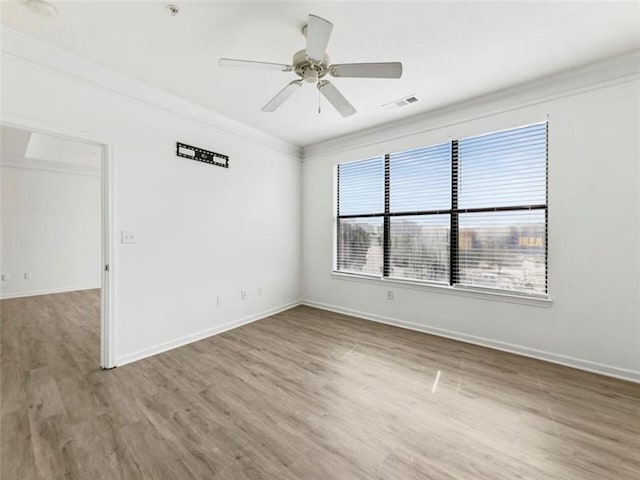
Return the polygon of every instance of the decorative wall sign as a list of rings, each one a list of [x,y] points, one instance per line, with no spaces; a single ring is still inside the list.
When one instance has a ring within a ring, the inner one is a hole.
[[[176,144],[176,155],[182,157],[227,168],[229,168],[229,156],[202,149],[178,142]]]

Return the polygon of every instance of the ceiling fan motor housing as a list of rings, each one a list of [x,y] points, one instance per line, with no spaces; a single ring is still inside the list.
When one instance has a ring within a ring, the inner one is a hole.
[[[307,57],[305,49],[304,49],[297,52],[293,57],[292,63],[295,73],[308,83],[317,83],[318,81],[329,73],[329,57],[325,54],[321,63],[315,62]]]

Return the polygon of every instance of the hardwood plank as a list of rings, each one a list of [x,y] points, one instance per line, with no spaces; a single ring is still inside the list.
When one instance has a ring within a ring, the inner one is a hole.
[[[0,471],[3,479],[222,479],[395,479],[539,479],[550,480],[615,478],[621,480],[640,479],[640,385],[493,350],[301,306],[244,327],[110,371],[99,370],[99,290],[0,301],[1,324]]]
[[[57,383],[51,374],[48,367],[42,367],[31,370],[29,373],[27,383],[27,396],[28,408],[34,419],[39,420],[48,418],[57,415],[64,415],[66,412],[62,398],[58,389]]]
[[[121,478],[123,459],[121,443],[113,426],[106,415],[101,415],[79,423],[70,423],[66,424],[68,431],[64,441],[58,448],[62,450],[65,463],[70,469],[70,478],[100,479]]]
[[[72,474],[74,466],[65,455],[64,446],[70,439],[70,435],[62,415],[55,416],[42,419],[38,419],[34,410],[30,410],[29,415],[30,435],[33,451],[37,473],[37,479],[41,480],[50,479],[52,480],[74,478]]]
[[[35,461],[33,451],[27,410],[24,407],[20,409],[13,409],[7,412],[3,412],[0,418],[0,435],[2,440],[0,443],[0,478],[7,479],[31,479],[36,477]]]
[[[172,447],[146,419],[120,428],[118,433],[121,440],[120,445],[128,459],[126,463],[130,466],[124,478],[149,478],[161,480],[173,480],[177,479],[188,480],[195,478]]]

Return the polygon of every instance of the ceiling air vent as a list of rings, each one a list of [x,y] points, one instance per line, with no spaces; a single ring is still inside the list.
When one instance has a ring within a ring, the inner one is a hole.
[[[415,103],[419,102],[419,98],[415,95],[411,95],[406,97],[405,97],[386,104],[382,105],[382,110],[390,111],[395,110],[399,108],[408,106]]]

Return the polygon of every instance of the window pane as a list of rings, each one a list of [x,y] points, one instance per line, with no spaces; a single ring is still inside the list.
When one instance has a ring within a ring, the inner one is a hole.
[[[390,260],[390,276],[398,278],[411,279],[445,283],[449,280],[450,215],[441,215],[405,216],[391,217],[390,222],[391,245]]]
[[[518,211],[462,214],[459,217],[459,283],[471,286],[476,286],[532,293],[546,293],[546,273],[545,210],[522,210]]]
[[[472,208],[546,204],[546,175],[547,153],[546,123],[502,132],[459,140],[459,208]]]
[[[451,144],[448,143],[404,152],[390,154],[390,212],[407,212],[431,210],[442,210],[451,208]]]
[[[381,276],[383,267],[383,219],[379,217],[372,217],[368,218],[360,218],[338,219],[338,257],[337,266],[339,271],[359,273]]]
[[[338,165],[338,181],[339,215],[353,215],[379,213],[384,213],[384,157],[380,157],[372,159]]]

